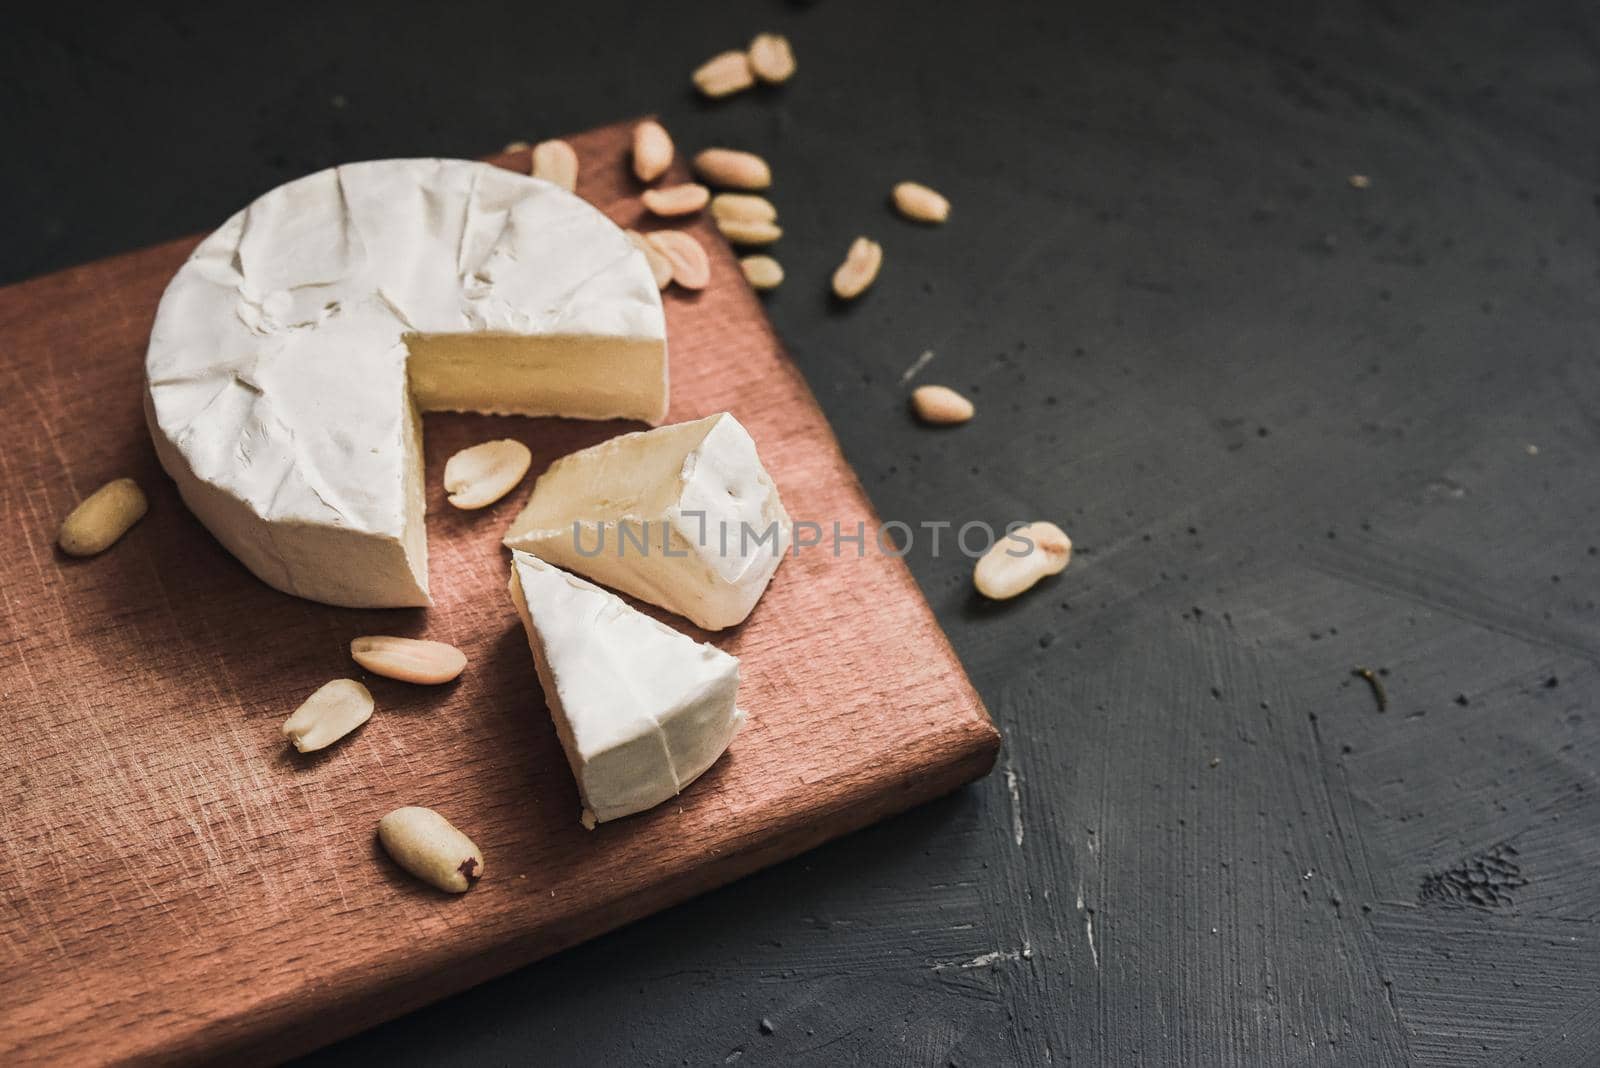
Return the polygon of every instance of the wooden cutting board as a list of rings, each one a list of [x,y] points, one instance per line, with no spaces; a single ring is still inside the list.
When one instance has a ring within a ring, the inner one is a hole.
[[[588,833],[506,589],[507,555],[497,543],[527,488],[483,513],[453,511],[439,486],[446,457],[486,437],[517,437],[534,451],[534,477],[554,458],[636,425],[449,415],[425,418],[433,609],[366,611],[330,608],[279,594],[253,578],[189,514],[157,464],[141,413],[142,360],[158,296],[196,241],[187,239],[0,289],[0,517],[9,536],[0,561],[0,700],[5,708],[0,771],[0,1063],[280,1059],[359,1030],[688,898],[957,787],[991,768],[999,737],[905,566],[893,556],[813,549],[785,561],[749,622],[715,641],[741,658],[747,724],[724,758],[675,802]],[[674,422],[728,409],[749,428],[792,516],[850,530],[877,520],[810,391],[787,357],[727,247],[703,219],[690,228],[712,254],[712,285],[701,295],[667,293]],[[404,803],[433,806],[470,834],[485,852],[487,876],[465,897],[443,896],[399,873],[374,841],[377,819]],[[430,690],[365,676],[347,657],[348,640],[365,632],[425,636],[461,646],[472,662],[458,684]],[[320,755],[298,756],[279,737],[280,722],[313,688],[339,675],[365,679],[380,709],[358,734]],[[73,561],[53,546],[59,519],[103,481],[133,475],[150,495],[150,514],[103,557]],[[627,161],[628,123],[572,138],[583,162],[579,192],[621,224],[646,228]],[[526,172],[524,151],[493,161]]]

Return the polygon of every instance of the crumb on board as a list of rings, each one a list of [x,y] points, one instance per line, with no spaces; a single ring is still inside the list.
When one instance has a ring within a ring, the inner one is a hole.
[[[1373,693],[1379,712],[1386,712],[1388,705],[1387,693],[1378,673],[1367,667],[1358,667],[1353,670],[1352,674],[1365,680],[1369,685]]]

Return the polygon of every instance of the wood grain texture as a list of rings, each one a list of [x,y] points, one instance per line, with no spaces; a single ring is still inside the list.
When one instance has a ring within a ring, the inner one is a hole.
[[[981,776],[994,762],[999,737],[903,563],[893,557],[813,550],[787,560],[749,622],[716,642],[742,659],[748,724],[725,757],[676,802],[588,834],[577,824],[578,802],[505,589],[506,559],[497,540],[526,491],[478,514],[445,507],[439,472],[451,452],[488,437],[515,436],[535,452],[534,474],[555,458],[630,426],[430,414],[425,427],[433,610],[338,610],[281,595],[252,578],[191,517],[156,463],[139,410],[143,352],[159,293],[195,242],[186,239],[0,290],[1,375],[0,514],[13,540],[0,562],[0,675],[7,727],[0,781],[8,801],[0,817],[0,1057],[5,1063],[279,1058],[357,1030],[731,880]],[[713,283],[703,295],[669,294],[673,421],[731,409],[750,430],[793,516],[847,529],[877,521],[806,385],[789,362],[727,248],[702,221],[691,228],[712,253]],[[402,803],[435,806],[483,847],[489,875],[464,898],[448,898],[410,880],[383,858],[373,836],[378,817]],[[369,682],[380,710],[357,735],[323,754],[296,756],[277,733],[282,719],[322,681],[345,674]],[[105,556],[77,562],[53,548],[58,519],[106,479],[135,476],[151,498],[151,513]],[[349,639],[366,632],[425,636],[461,646],[472,662],[458,684],[431,690],[365,676],[345,655]],[[573,138],[584,164],[578,191],[624,225],[644,226],[625,162],[627,124]],[[526,152],[495,161],[526,171]]]

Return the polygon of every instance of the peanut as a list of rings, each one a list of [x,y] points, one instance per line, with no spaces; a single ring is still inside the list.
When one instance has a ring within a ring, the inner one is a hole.
[[[791,44],[785,36],[771,33],[762,33],[753,39],[748,50],[749,66],[756,77],[767,84],[777,84],[788,80],[796,71],[796,61]]]
[[[377,834],[386,852],[404,870],[439,890],[451,893],[464,893],[485,873],[483,854],[469,838],[438,813],[428,808],[408,806],[393,810],[379,821]]]
[[[892,200],[897,210],[905,217],[914,221],[937,224],[945,222],[949,217],[950,206],[947,199],[929,187],[913,182],[901,182],[892,189]]]
[[[938,425],[953,425],[963,423],[971,419],[975,413],[975,407],[969,399],[949,387],[929,384],[917,388],[912,394],[912,406],[918,417],[928,423]]]
[[[768,222],[725,220],[718,220],[717,224],[721,233],[733,244],[751,246],[772,244],[781,238],[783,230],[774,223]]]
[[[710,265],[706,252],[696,239],[684,232],[673,230],[660,230],[646,234],[646,240],[669,261],[672,271],[672,278],[678,285],[691,290],[702,290],[709,283]]]
[[[323,685],[301,704],[282,725],[281,733],[302,753],[318,751],[336,742],[366,722],[373,713],[374,703],[371,693],[359,682],[349,679],[336,679]]]
[[[641,182],[652,182],[666,172],[671,164],[675,154],[674,144],[665,128],[656,120],[646,120],[636,125],[633,132],[632,155],[634,173]]]
[[[420,685],[437,685],[457,679],[467,664],[467,658],[460,650],[443,642],[377,635],[354,638],[350,645],[351,657],[363,668],[381,676]]]
[[[881,268],[883,256],[881,245],[867,237],[858,237],[852,244],[843,263],[836,270],[832,279],[833,293],[842,300],[853,300],[862,294],[875,280]]]
[[[58,535],[58,544],[64,553],[77,557],[91,556],[107,550],[135,523],[147,513],[148,503],[138,484],[132,478],[123,478],[107,483],[77,505],[61,524]]]
[[[552,182],[570,192],[575,191],[579,167],[579,162],[575,151],[570,144],[562,140],[548,140],[535,145],[532,150],[532,175]]]
[[[531,452],[524,444],[511,439],[502,439],[482,443],[459,451],[448,460],[444,470],[444,486],[449,495],[449,503],[458,509],[471,510],[485,507],[501,499],[521,482],[531,463]]]
[[[764,159],[750,152],[720,147],[706,149],[696,154],[692,162],[695,171],[710,184],[717,187],[756,191],[768,188],[772,181],[770,168]]]
[[[979,593],[988,598],[999,600],[1012,598],[1028,590],[1043,578],[1061,572],[1070,563],[1072,544],[1067,535],[1052,523],[1040,521],[1032,523],[1009,534],[995,543],[976,564],[973,581]]]
[[[703,209],[709,201],[709,189],[697,183],[684,183],[678,185],[646,190],[641,194],[641,200],[645,208],[655,215],[666,217],[673,217],[693,214]]]
[[[658,289],[664,290],[672,278],[672,266],[670,261],[640,233],[631,229],[625,231],[630,240],[645,256]]]
[[[755,82],[747,54],[741,51],[727,51],[712,57],[693,72],[692,83],[704,95],[715,100],[750,88]]]
[[[718,222],[730,221],[743,222],[774,222],[777,218],[777,210],[769,200],[757,194],[719,193],[710,200],[711,213]]]
[[[780,263],[769,255],[746,256],[739,261],[741,269],[750,285],[757,290],[771,290],[777,288],[784,280],[784,273]]]

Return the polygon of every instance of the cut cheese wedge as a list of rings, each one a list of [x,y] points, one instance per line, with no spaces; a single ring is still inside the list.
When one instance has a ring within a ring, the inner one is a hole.
[[[527,553],[513,552],[509,593],[527,632],[540,683],[584,804],[583,823],[590,825],[643,811],[676,795],[708,769],[726,749],[745,718],[735,701],[740,678],[737,658],[681,634],[627,605],[618,597]]]
[[[170,283],[158,309],[147,357],[146,411],[157,453],[191,510],[252,572],[281,591],[332,604],[365,607],[428,605],[419,412],[440,409],[658,422],[666,415],[668,388],[664,317],[649,265],[623,232],[589,204],[551,183],[465,160],[411,159],[351,164],[313,174],[265,194],[204,240]]]
[[[731,414],[721,413],[700,420],[624,435],[559,459],[538,480],[526,506],[507,531],[504,543],[684,616],[706,630],[717,630],[738,624],[748,616],[773,576],[790,542],[790,522],[771,478],[762,466],[751,436]]]

